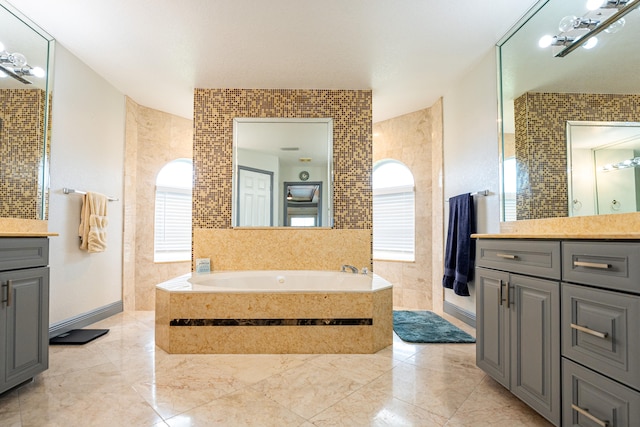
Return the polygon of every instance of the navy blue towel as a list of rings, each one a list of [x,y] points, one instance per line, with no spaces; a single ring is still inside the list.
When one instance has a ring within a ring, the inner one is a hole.
[[[475,240],[470,237],[475,231],[475,220],[473,198],[469,192],[449,199],[449,220],[445,252],[443,286],[454,290],[455,294],[462,296],[470,296],[467,283],[473,279],[475,252]]]

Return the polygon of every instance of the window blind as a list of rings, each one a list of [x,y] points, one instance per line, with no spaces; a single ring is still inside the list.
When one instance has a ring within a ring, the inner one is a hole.
[[[396,192],[374,192],[373,201],[373,240],[374,258],[413,260],[415,247],[415,197],[412,187],[409,191],[405,190]]]
[[[154,250],[156,254],[160,253],[175,252],[191,252],[191,246],[192,196],[190,190],[171,189],[160,187],[156,187],[155,228]]]

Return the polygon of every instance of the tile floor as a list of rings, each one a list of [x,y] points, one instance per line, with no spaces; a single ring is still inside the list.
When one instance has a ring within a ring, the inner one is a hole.
[[[169,355],[154,345],[154,312],[124,312],[89,327],[111,329],[108,334],[84,346],[51,346],[50,351],[50,368],[29,384],[0,396],[0,426],[24,427],[59,426],[148,426],[152,427],[221,426],[465,426],[549,426],[546,421],[475,367],[475,344],[408,344],[395,337],[393,345],[373,355]],[[473,333],[473,329],[448,316],[452,322]]]

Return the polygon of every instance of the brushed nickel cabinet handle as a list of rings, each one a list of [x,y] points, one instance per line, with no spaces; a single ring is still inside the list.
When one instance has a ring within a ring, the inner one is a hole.
[[[578,261],[574,261],[573,263],[574,267],[583,267],[601,269],[607,269],[611,268],[611,264],[599,263],[586,262]]]
[[[609,425],[608,421],[603,421],[589,413],[588,410],[582,408],[572,403],[571,408],[592,421],[597,424],[603,427],[608,427]]]
[[[7,306],[8,308],[11,304],[12,296],[12,280],[7,280]]]
[[[510,259],[514,260],[519,258],[518,257],[517,255],[501,253],[497,253],[496,256],[502,258],[506,259]]]
[[[582,326],[572,323],[570,325],[572,329],[573,329],[592,335],[600,338],[605,339],[609,336],[607,332],[601,332]]]
[[[509,282],[506,282],[506,304],[508,310],[510,307],[510,289]]]

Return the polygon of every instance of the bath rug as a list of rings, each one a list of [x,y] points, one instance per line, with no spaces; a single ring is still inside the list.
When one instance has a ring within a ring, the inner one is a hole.
[[[49,339],[50,345],[83,345],[107,333],[110,329],[74,329]]]
[[[475,343],[475,339],[470,335],[436,314],[430,311],[393,311],[393,328],[396,334],[404,341],[414,343]]]

